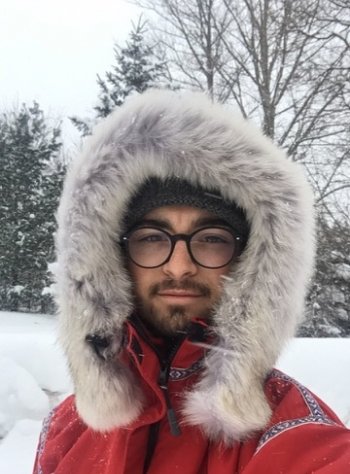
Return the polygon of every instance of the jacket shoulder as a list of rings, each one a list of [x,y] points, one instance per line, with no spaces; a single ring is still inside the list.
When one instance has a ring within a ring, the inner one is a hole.
[[[33,474],[45,473],[54,471],[59,462],[75,443],[80,436],[87,428],[79,416],[75,406],[75,398],[72,394],[60,404],[54,408],[44,421],[39,440]]]
[[[257,447],[251,462],[253,469],[264,464],[270,473],[281,472],[291,474],[318,472],[325,474],[349,472],[350,466],[350,432],[329,407],[302,384],[285,374],[277,370],[273,370],[266,379],[265,391],[273,412],[270,422],[258,441]]]
[[[270,428],[281,422],[291,427],[296,427],[302,424],[308,423],[312,423],[328,425],[338,425],[344,427],[344,425],[333,411],[324,402],[298,381],[278,370],[274,369],[270,373],[266,381],[265,388],[265,392],[273,412],[269,426]]]

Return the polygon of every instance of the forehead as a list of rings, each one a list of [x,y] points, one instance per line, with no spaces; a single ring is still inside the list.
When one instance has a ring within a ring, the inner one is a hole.
[[[154,209],[146,214],[143,218],[143,222],[158,223],[162,226],[169,228],[176,229],[180,228],[183,229],[190,229],[205,225],[227,225],[227,223],[211,212],[191,206],[175,205],[171,206],[165,206]]]

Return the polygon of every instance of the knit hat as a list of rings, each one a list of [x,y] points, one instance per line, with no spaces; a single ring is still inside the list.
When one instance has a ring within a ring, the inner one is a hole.
[[[198,185],[194,185],[183,179],[175,178],[168,178],[164,180],[155,177],[151,177],[142,185],[130,200],[127,211],[124,217],[124,228],[128,230],[140,221],[145,214],[158,207],[174,205],[185,205],[207,210],[225,221],[241,236],[244,246],[249,236],[249,225],[247,221],[243,210],[237,206],[234,202],[225,200],[217,190],[208,190]]]

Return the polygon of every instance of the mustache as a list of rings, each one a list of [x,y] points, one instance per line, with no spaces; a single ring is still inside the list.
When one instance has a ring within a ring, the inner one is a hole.
[[[209,287],[199,282],[187,279],[182,280],[178,281],[172,279],[168,279],[161,282],[153,284],[150,288],[149,292],[151,296],[155,296],[160,292],[166,290],[193,290],[198,293],[202,296],[209,297],[211,296],[211,291]]]

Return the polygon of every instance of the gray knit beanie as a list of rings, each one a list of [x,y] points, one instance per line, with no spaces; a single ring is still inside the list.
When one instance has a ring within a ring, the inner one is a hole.
[[[177,178],[168,178],[164,180],[154,177],[146,181],[138,190],[130,200],[124,219],[124,229],[129,230],[137,224],[145,214],[158,207],[174,205],[185,205],[207,210],[226,221],[240,236],[244,245],[249,237],[249,225],[247,221],[243,210],[237,206],[234,202],[224,200],[218,191],[207,190],[199,185],[194,185],[185,180]]]

